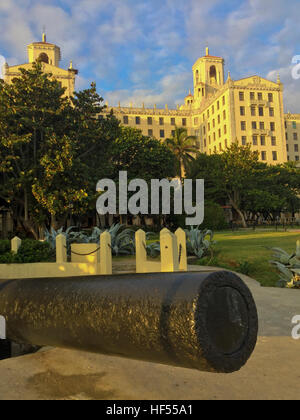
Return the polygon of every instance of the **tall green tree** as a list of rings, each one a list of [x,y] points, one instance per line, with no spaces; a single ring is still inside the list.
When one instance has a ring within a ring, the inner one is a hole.
[[[187,166],[188,162],[194,159],[194,156],[198,151],[196,144],[197,137],[195,136],[188,135],[186,128],[182,127],[175,127],[175,132],[173,137],[165,140],[165,143],[175,156],[176,162],[176,173],[180,178],[182,180],[184,176],[185,169]]]
[[[107,166],[109,144],[119,132],[119,122],[112,116],[100,120],[97,116],[103,109],[103,99],[98,95],[94,84],[89,89],[75,94],[73,98],[64,97],[65,90],[51,75],[43,72],[40,63],[34,63],[31,70],[20,69],[21,76],[13,80],[11,85],[0,83],[0,197],[9,203],[17,225],[32,233],[36,238],[43,225],[51,222],[54,227],[60,217],[65,218],[66,209],[71,205],[77,214],[83,214],[87,209],[94,205],[96,200],[95,187],[97,180],[105,174]]]

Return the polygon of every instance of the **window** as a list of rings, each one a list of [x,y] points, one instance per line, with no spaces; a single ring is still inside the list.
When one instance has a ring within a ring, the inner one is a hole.
[[[124,116],[123,118],[123,122],[124,124],[128,124],[129,122],[128,116]]]
[[[216,132],[215,134],[214,132],[213,137],[214,143],[216,140]]]
[[[241,129],[242,131],[246,131],[246,123],[247,122],[243,121],[241,123]]]
[[[263,100],[263,95],[260,91],[258,94],[258,100],[261,100],[259,101]]]
[[[213,128],[215,128],[215,119],[213,119]]]
[[[294,120],[294,122],[292,122],[292,127],[293,129],[297,129],[297,124]]]
[[[262,161],[266,161],[267,159],[267,155],[266,151],[262,151],[261,154],[261,159]]]
[[[254,120],[252,123],[252,129],[255,130],[257,129],[257,124]]]
[[[274,108],[269,108],[269,115],[270,117],[274,117]]]
[[[298,139],[298,133],[293,133],[293,139],[297,141]]]
[[[175,123],[175,118],[171,118],[171,125],[173,126],[177,125]]]
[[[194,118],[194,125],[198,125],[199,121],[198,117]]]
[[[223,96],[222,101],[224,107],[225,105],[225,96]]]
[[[218,100],[217,105],[217,110],[221,109],[220,108],[220,102]]]
[[[286,149],[288,153],[289,151],[289,145],[286,145]]]
[[[226,111],[224,109],[223,114],[223,118],[225,121],[226,117]]]
[[[299,161],[299,156],[295,156],[295,161],[299,162],[297,161]]]
[[[153,131],[154,130],[150,129],[148,131],[148,136],[151,137],[153,136]]]
[[[172,130],[171,132],[171,136],[174,137],[175,137],[175,130]]]
[[[262,116],[260,117],[264,116],[264,108],[263,107],[259,107],[259,116]]]
[[[258,145],[258,136],[254,135],[256,136],[253,136],[253,145],[256,146]]]
[[[135,121],[136,119],[136,125],[140,125],[140,121],[141,123],[140,117],[136,117]]]
[[[208,123],[208,130],[209,132],[211,128],[211,124],[209,123]]]
[[[260,129],[263,130],[265,129],[265,123],[264,122],[260,122]]]
[[[41,53],[38,58],[38,61],[41,62],[49,64],[49,59],[47,54],[45,53]]]
[[[294,146],[294,150],[295,152],[299,152],[299,148],[298,144],[295,144]]]
[[[212,114],[214,114],[215,110],[214,105],[212,107]]]
[[[250,92],[250,100],[255,100],[255,92]]]
[[[278,160],[277,156],[277,152],[275,151],[273,151],[272,154],[273,161],[277,161]]]
[[[165,118],[161,117],[159,119],[159,125],[164,125],[164,119]]]
[[[153,124],[153,120],[152,117],[148,117],[147,119],[148,125],[152,125]]]
[[[240,101],[244,101],[245,98],[244,93],[245,92],[239,92],[239,99]]]
[[[286,139],[288,142],[288,133],[286,133]]]
[[[211,144],[211,136],[209,136],[209,144]]]
[[[251,108],[251,116],[256,116],[256,109],[253,105]]]
[[[229,140],[225,139],[225,146],[227,149],[228,145],[228,141]]]
[[[266,141],[265,136],[261,136],[260,138],[261,144],[261,146],[265,146],[266,145]]]
[[[206,127],[204,125],[203,130],[203,134],[206,134]]]
[[[274,94],[270,93],[268,95],[268,100],[269,102],[273,102],[273,95]]]
[[[224,134],[227,134],[227,127],[228,126],[224,125]]]
[[[244,147],[247,143],[247,137],[246,136],[242,136],[242,144]]]
[[[240,108],[240,114],[241,116],[245,116],[245,108],[246,107],[242,106]]]
[[[160,138],[164,138],[165,136],[165,131],[164,130],[160,130]]]
[[[221,118],[219,114],[218,116],[218,124],[220,124],[221,120]]]
[[[272,146],[276,146],[276,137],[273,136],[271,139],[271,142]]]
[[[210,112],[211,111],[207,110],[207,115],[208,119],[210,116]]]
[[[219,138],[221,138],[221,128],[220,130],[219,128],[218,133]]]
[[[275,124],[276,123],[272,122],[270,124],[270,129],[273,133],[275,130]]]
[[[206,149],[207,146],[207,142],[205,138],[204,140],[204,146]]]
[[[187,121],[186,118],[183,118],[182,121],[182,125],[185,126],[187,125]]]

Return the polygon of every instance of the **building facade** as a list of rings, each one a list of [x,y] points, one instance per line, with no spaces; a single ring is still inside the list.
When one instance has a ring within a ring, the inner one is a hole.
[[[166,104],[165,109],[159,109],[155,106],[150,109],[143,106],[140,108],[130,107],[107,107],[106,112],[113,112],[123,125],[138,128],[147,136],[152,136],[162,141],[174,135],[175,127],[185,127],[189,135],[196,135],[198,139],[198,146],[200,151],[207,154],[220,153],[236,141],[241,145],[250,144],[253,151],[257,151],[261,161],[271,164],[283,163],[289,161],[299,161],[300,151],[300,115],[284,114],[283,91],[283,86],[279,78],[276,83],[258,76],[254,76],[239,80],[232,80],[229,72],[226,82],[224,76],[224,58],[211,56],[207,47],[205,56],[198,59],[193,67],[193,91],[188,94],[182,106],[178,106],[176,110],[170,110]]]
[[[6,63],[3,70],[4,80],[7,83],[11,83],[13,79],[20,76],[20,68],[27,70],[32,69],[32,64],[36,61],[40,61],[44,72],[51,73],[56,80],[60,82],[61,86],[66,88],[65,95],[69,97],[73,95],[75,88],[75,79],[78,72],[73,66],[71,61],[70,66],[67,70],[58,67],[61,60],[61,51],[59,47],[53,44],[46,42],[46,34],[42,34],[42,42],[33,43],[27,46],[28,59],[28,63],[14,66],[10,66]]]

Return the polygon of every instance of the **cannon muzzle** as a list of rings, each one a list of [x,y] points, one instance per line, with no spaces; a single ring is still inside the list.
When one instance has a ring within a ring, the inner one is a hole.
[[[41,346],[50,346],[74,349],[147,361],[211,372],[230,373],[238,370],[247,362],[257,344],[258,322],[256,306],[248,288],[237,275],[229,272],[217,272],[160,273],[154,274],[133,274],[106,276],[92,276],[73,278],[51,278],[12,280],[0,285],[0,314],[6,319],[7,338],[13,342]]]

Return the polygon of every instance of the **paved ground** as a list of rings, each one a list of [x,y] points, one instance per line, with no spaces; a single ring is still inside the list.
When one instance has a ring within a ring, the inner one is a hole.
[[[80,399],[214,399],[300,399],[300,340],[296,341],[291,338],[291,320],[293,316],[300,313],[300,291],[277,289],[261,288],[256,281],[242,276],[251,289],[258,307],[260,323],[259,339],[256,350],[247,365],[239,372],[228,375],[218,375],[154,364],[60,349],[50,349],[36,354],[0,362],[0,400],[11,399]]]

